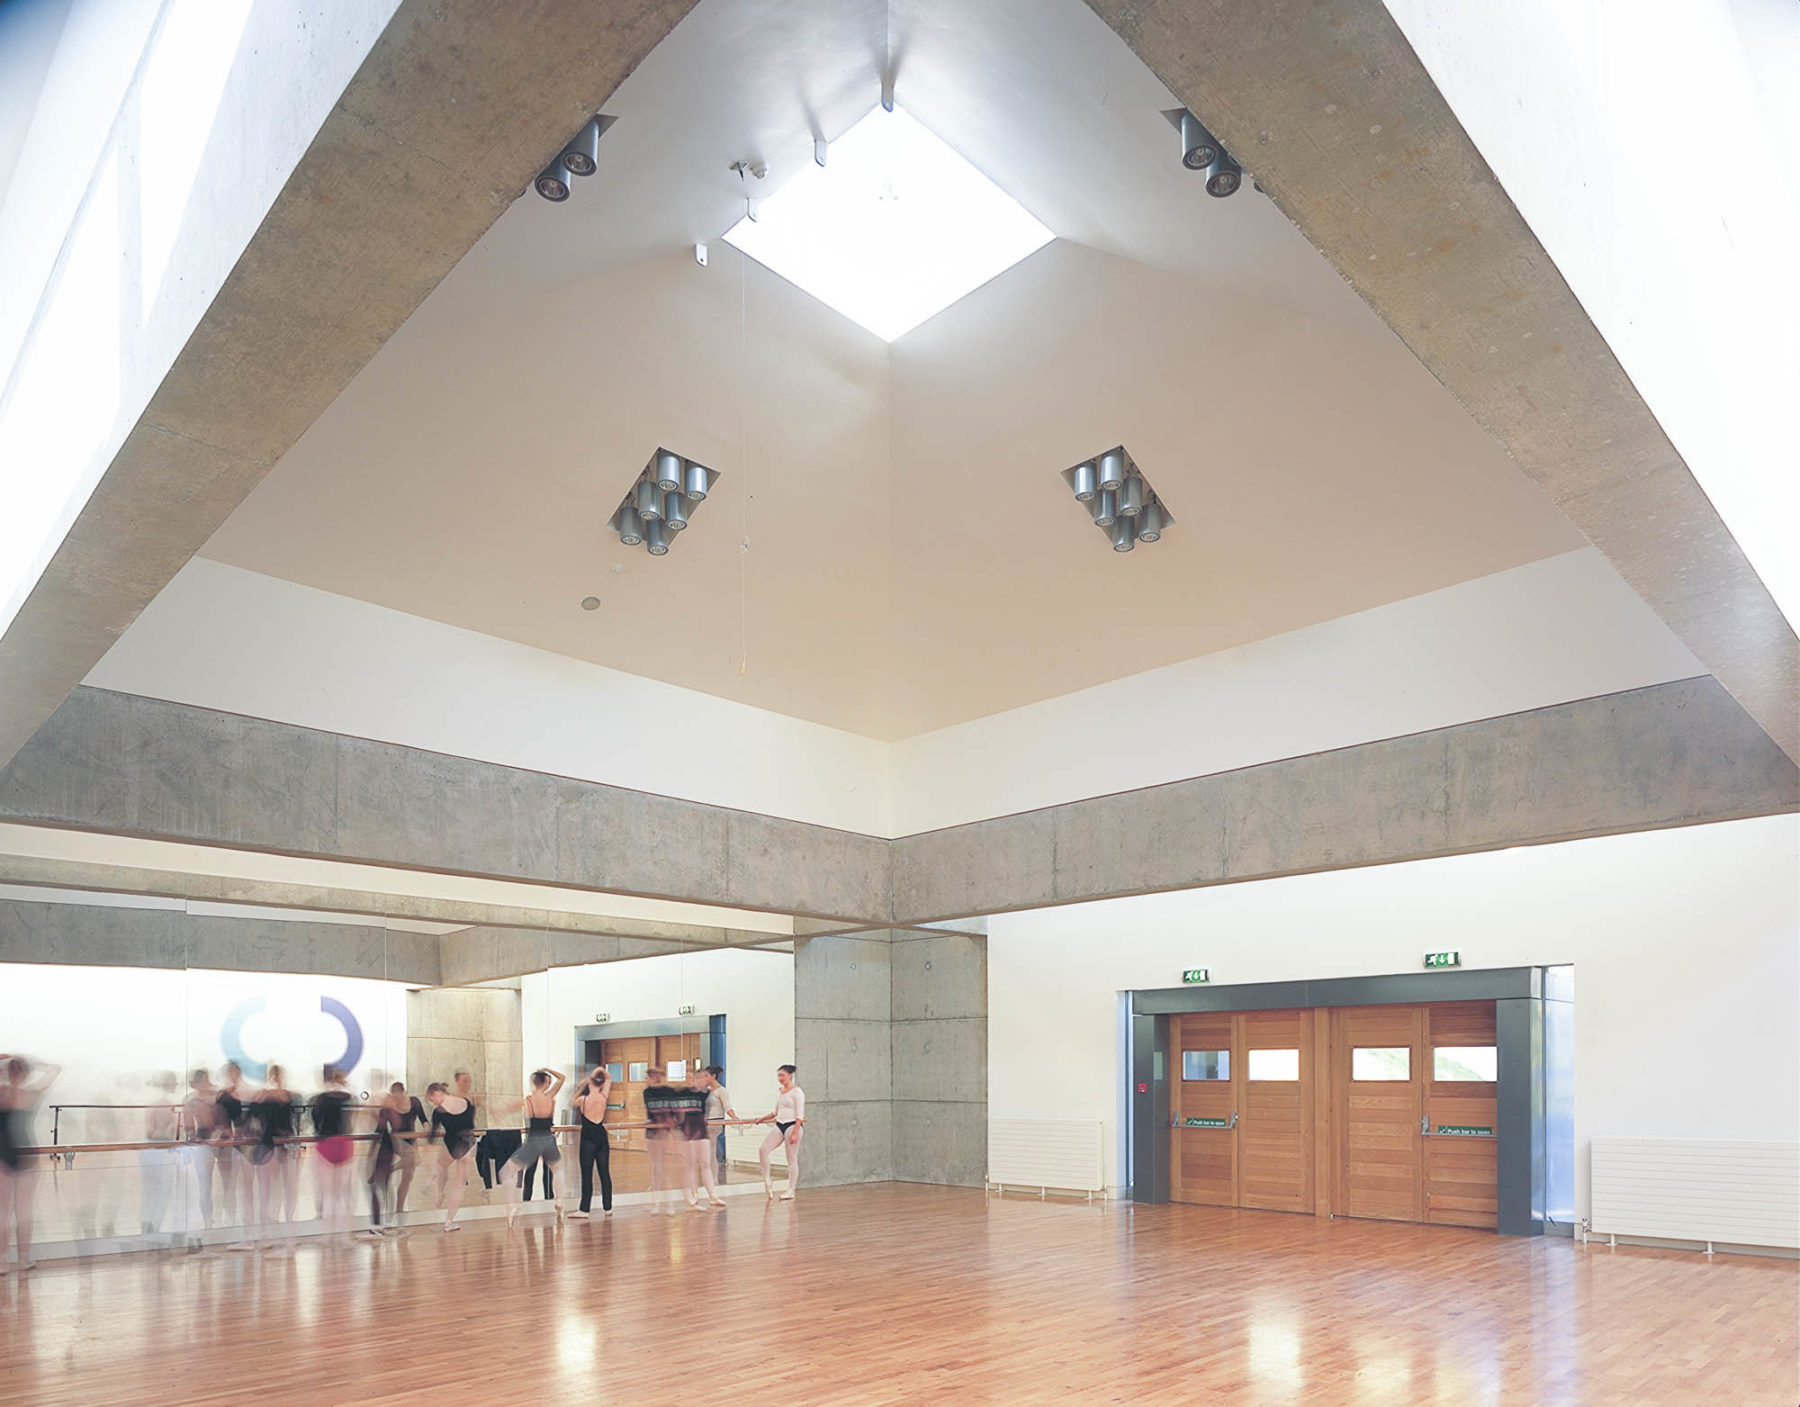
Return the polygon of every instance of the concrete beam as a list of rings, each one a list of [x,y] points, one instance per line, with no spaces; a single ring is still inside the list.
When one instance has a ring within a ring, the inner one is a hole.
[[[1382,3],[1374,0],[1088,0],[1182,103],[1201,115],[1285,213],[1431,371],[1581,530],[1791,759],[1800,762],[1800,642],[1600,334],[1483,160]]]
[[[542,0],[529,6],[462,0],[405,0],[343,93],[104,475],[0,644],[0,764],[13,756],[145,607],[521,192],[567,139],[691,7],[693,0]]]
[[[0,899],[0,962],[15,962],[319,974],[435,985],[440,981],[439,937],[361,925],[194,915],[178,910],[34,902]]]
[[[1183,781],[903,838],[893,843],[895,911],[912,923],[972,912],[998,912],[1800,810],[1800,771],[1712,678],[1699,678]]]
[[[440,941],[441,982],[445,986],[461,986],[564,967],[704,950],[691,943],[479,927],[443,935]]]
[[[0,818],[79,829],[514,880],[807,916],[885,922],[890,905],[887,840],[488,763],[85,687],[75,691],[0,773]]]

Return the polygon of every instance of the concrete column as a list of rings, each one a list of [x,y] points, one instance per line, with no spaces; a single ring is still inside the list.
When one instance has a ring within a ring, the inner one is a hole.
[[[803,1186],[885,1181],[893,1178],[891,1034],[892,977],[890,944],[886,931],[795,940],[795,1065],[808,1101],[802,1173]]]
[[[518,1099],[523,1093],[523,1052],[519,991],[502,988],[437,988],[408,993],[406,1079],[409,1092],[421,1095],[430,1081],[450,1082],[457,1069],[470,1071],[481,1121],[490,1121],[495,1099]]]
[[[891,1180],[980,1186],[986,1175],[987,1073],[986,939],[978,934],[882,932],[801,939],[795,942],[796,1062],[809,1102],[803,1183],[821,1185]]]

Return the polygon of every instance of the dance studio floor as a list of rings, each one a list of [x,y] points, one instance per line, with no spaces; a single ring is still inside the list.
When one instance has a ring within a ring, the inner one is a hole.
[[[671,1403],[1168,1403],[1778,1404],[1800,1401],[1796,1346],[1800,1267],[1793,1261],[1503,1239],[1489,1233],[1191,1207],[1104,1207],[985,1197],[979,1191],[890,1184],[804,1191],[792,1205],[736,1196],[724,1211],[662,1215],[637,1206],[589,1223],[475,1221],[452,1236],[423,1227],[395,1244],[301,1245],[289,1255],[192,1257],[157,1253],[52,1263],[0,1286],[0,1402],[13,1403]]]

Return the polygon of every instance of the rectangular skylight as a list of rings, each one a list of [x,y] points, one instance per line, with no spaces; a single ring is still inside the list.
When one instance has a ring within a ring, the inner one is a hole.
[[[1054,234],[956,152],[906,113],[875,108],[829,147],[826,166],[810,165],[761,203],[755,220],[744,218],[723,236],[729,243],[849,319],[890,343],[1049,242]]]

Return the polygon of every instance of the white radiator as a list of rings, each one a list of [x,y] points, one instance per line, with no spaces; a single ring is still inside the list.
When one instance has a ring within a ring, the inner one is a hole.
[[[1800,1144],[1769,1142],[1599,1138],[1592,1140],[1590,1229],[1593,1235],[1621,1235],[1751,1246],[1800,1248]]]
[[[988,1183],[1003,1188],[1010,1187],[1095,1193],[1105,1190],[1103,1125],[1100,1121],[990,1120],[988,1128]]]

